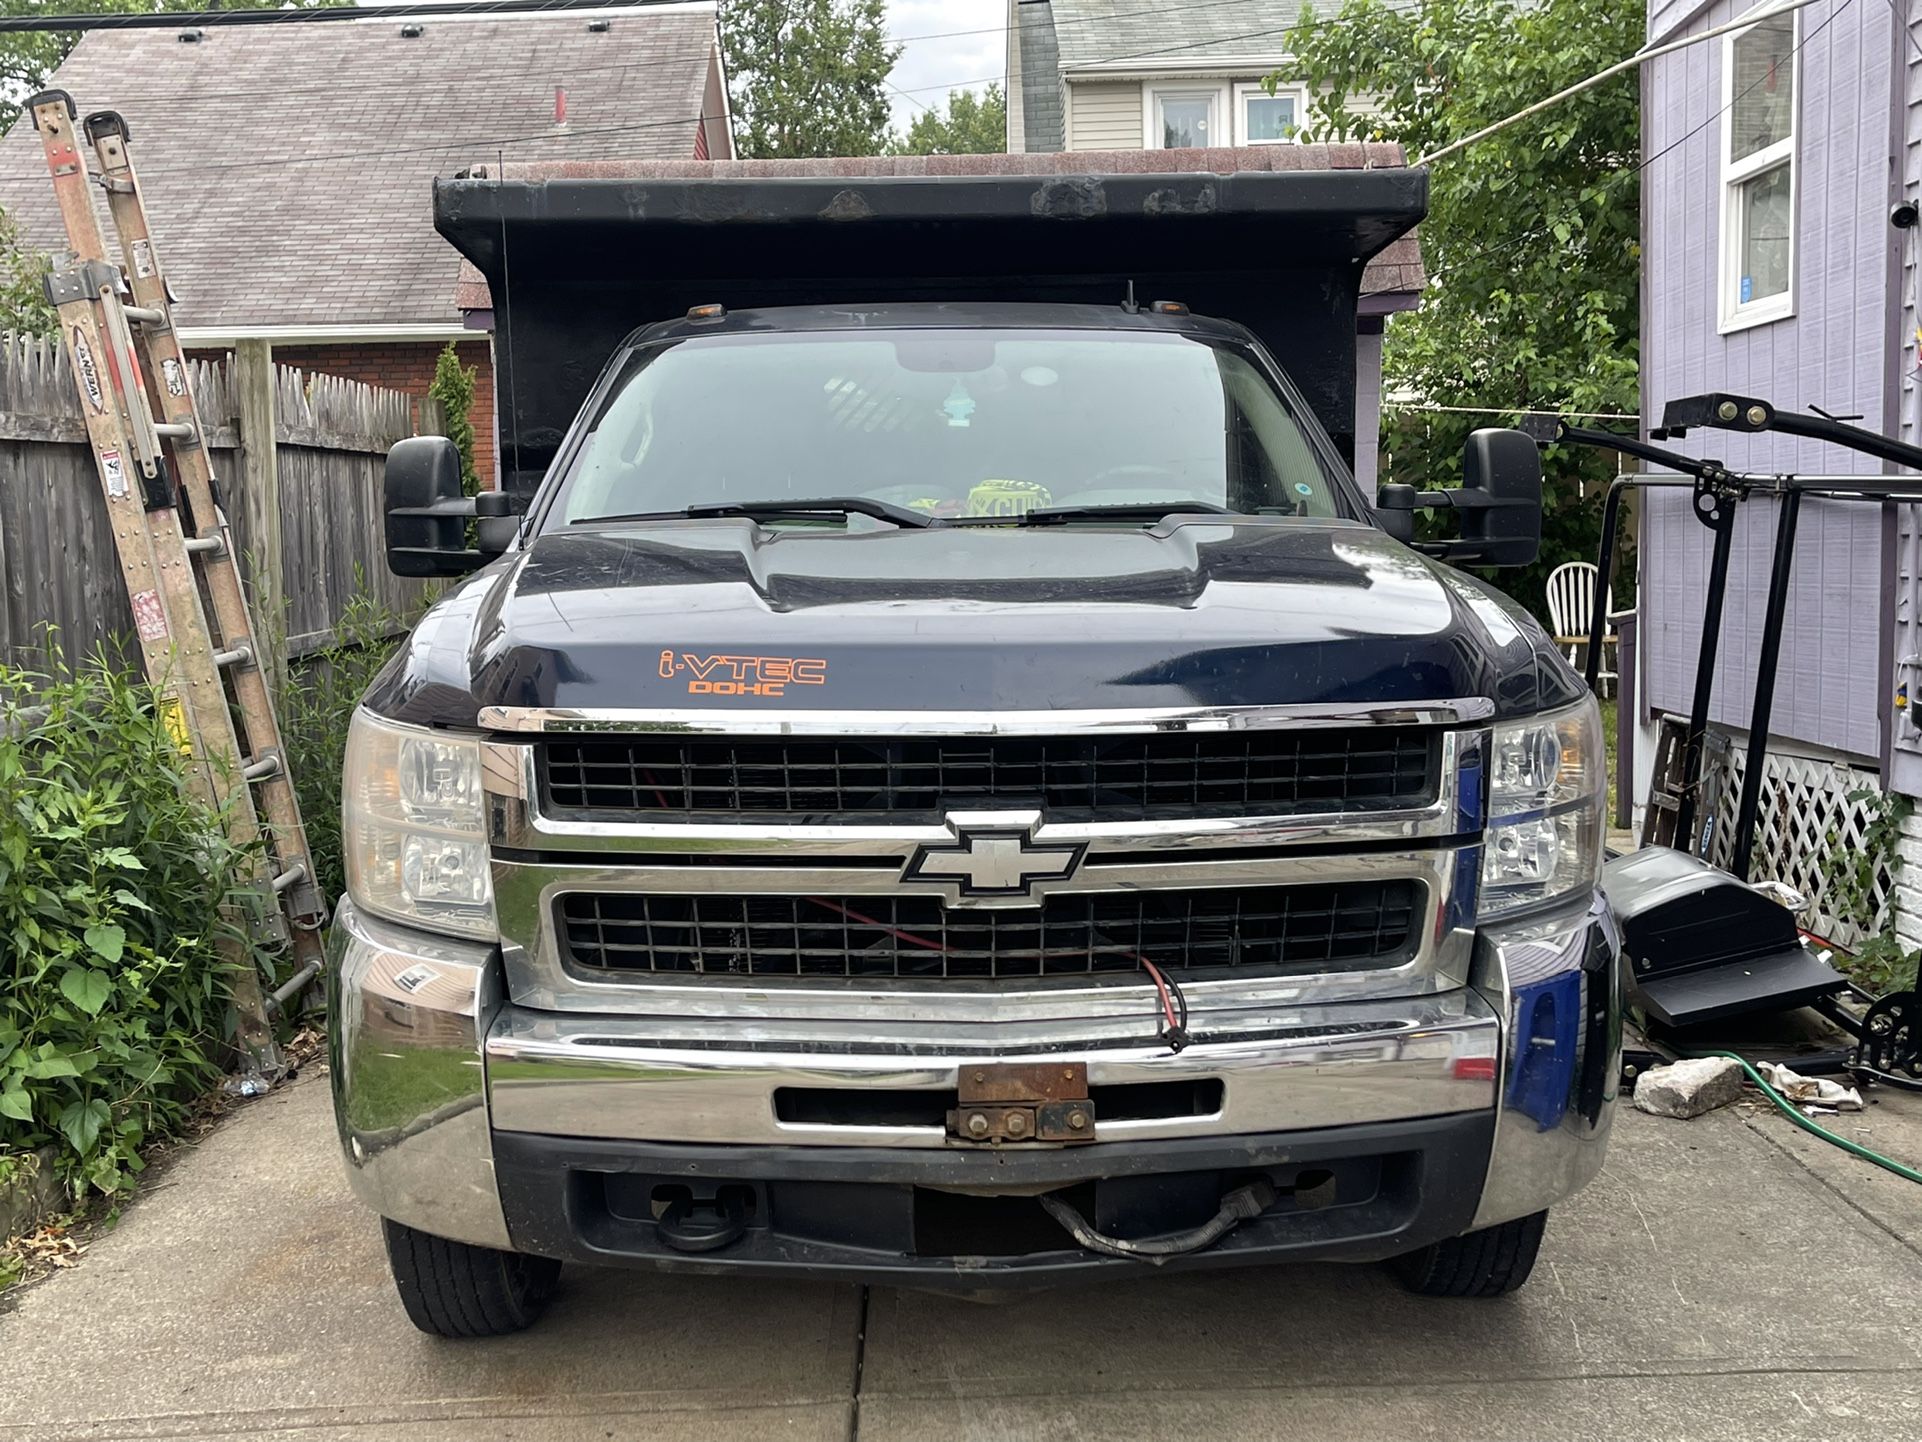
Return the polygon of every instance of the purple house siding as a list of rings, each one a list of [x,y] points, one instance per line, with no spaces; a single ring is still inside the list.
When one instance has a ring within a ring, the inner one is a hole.
[[[1820,0],[1801,11],[1796,130],[1793,315],[1725,335],[1718,332],[1724,40],[1712,40],[1652,63],[1644,69],[1644,259],[1643,414],[1655,422],[1672,398],[1713,390],[1757,395],[1797,409],[1814,406],[1882,426],[1892,417],[1891,369],[1899,321],[1892,294],[1892,248],[1902,243],[1886,219],[1894,189],[1892,119],[1903,37],[1887,5]],[[1884,756],[1891,551],[1879,507],[1819,502],[1803,508],[1772,728],[1781,737],[1878,761]],[[1641,653],[1646,699],[1655,709],[1685,712],[1690,703],[1711,534],[1691,514],[1686,492],[1648,495],[1641,530]],[[1774,522],[1773,506],[1751,502],[1737,527],[1712,718],[1734,727],[1747,725]],[[1870,458],[1791,438],[1697,431],[1676,446],[1748,470],[1836,473],[1880,470]],[[1651,38],[1671,39],[1726,23],[1754,7],[1722,1],[1707,5],[1651,4]]]

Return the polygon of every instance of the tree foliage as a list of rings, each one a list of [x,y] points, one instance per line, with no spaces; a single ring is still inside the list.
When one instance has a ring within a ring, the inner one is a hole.
[[[46,296],[43,282],[50,265],[50,258],[25,245],[11,216],[0,210],[0,331],[52,336],[56,331],[56,314]]]
[[[1390,319],[1385,342],[1385,392],[1432,406],[1636,413],[1639,323],[1639,91],[1632,71],[1441,160],[1431,170],[1431,210],[1419,233],[1430,282],[1418,311]],[[1323,138],[1396,140],[1416,158],[1474,132],[1632,53],[1644,40],[1639,8],[1580,0],[1426,0],[1417,8],[1374,0],[1351,0],[1341,11],[1295,31],[1290,81],[1308,81],[1314,133]],[[1599,536],[1601,490],[1613,468],[1607,454],[1554,447],[1545,452],[1547,482],[1542,559],[1528,570],[1495,573],[1493,580],[1539,612],[1547,571],[1569,559],[1592,559]],[[1462,415],[1392,407],[1384,417],[1383,449],[1395,480],[1431,487],[1459,473],[1462,440],[1476,426],[1514,423],[1511,415]],[[1349,107],[1366,96],[1378,112],[1357,116]]]
[[[885,37],[885,0],[727,0],[721,11],[721,38],[728,74],[736,149],[744,158],[793,158],[876,154],[884,147],[890,130],[886,80],[902,48]]]
[[[999,82],[989,82],[980,95],[970,90],[949,91],[945,108],[930,108],[914,118],[905,136],[890,146],[895,153],[918,155],[990,154],[1006,151],[1006,97]]]

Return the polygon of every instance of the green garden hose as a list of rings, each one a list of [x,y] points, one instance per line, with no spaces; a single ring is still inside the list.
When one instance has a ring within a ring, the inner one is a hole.
[[[1689,1055],[1725,1057],[1739,1062],[1751,1081],[1792,1121],[1805,1130],[1860,1158],[1913,1182],[1922,1183],[1922,1172],[1891,1159],[1827,1129],[1800,1111],[1796,1105],[1783,1096],[1767,1082],[1747,1059],[1729,1051],[1707,1051]]]

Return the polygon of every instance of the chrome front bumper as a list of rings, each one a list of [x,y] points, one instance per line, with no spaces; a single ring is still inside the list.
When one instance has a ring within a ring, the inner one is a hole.
[[[1092,1022],[977,1019],[964,1028],[924,1019],[878,1035],[871,1026],[805,1048],[778,1026],[683,1017],[534,1012],[505,1002],[495,948],[437,938],[366,916],[344,901],[333,934],[334,1089],[341,1141],[356,1193],[380,1214],[437,1235],[488,1246],[512,1245],[495,1173],[495,1135],[791,1148],[887,1148],[912,1170],[917,1148],[931,1170],[947,1171],[958,1153],[990,1158],[994,1153],[951,1145],[939,1127],[795,1124],[777,1117],[777,1088],[950,1090],[967,1061],[1047,1058],[1085,1060],[1092,1086],[1213,1078],[1223,1099],[1211,1115],[1099,1122],[1098,1141],[1138,1147],[1228,1138],[1496,1113],[1492,1149],[1472,1218],[1477,1227],[1528,1214],[1565,1198],[1600,1167],[1618,1072],[1620,1006],[1613,927],[1599,901],[1476,935],[1470,986],[1439,994],[1316,1005],[1196,1008],[1190,1022],[1198,1043],[1176,1054],[1153,1040],[1153,1017],[1104,1013]]]

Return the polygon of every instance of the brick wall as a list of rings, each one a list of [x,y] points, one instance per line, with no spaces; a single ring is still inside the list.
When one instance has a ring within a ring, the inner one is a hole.
[[[426,397],[443,342],[368,342],[274,346],[274,361],[310,372],[333,375]],[[461,363],[476,370],[474,402],[469,415],[475,434],[475,465],[484,487],[497,486],[495,397],[490,337],[481,336],[455,343]],[[210,355],[220,352],[193,352]]]

